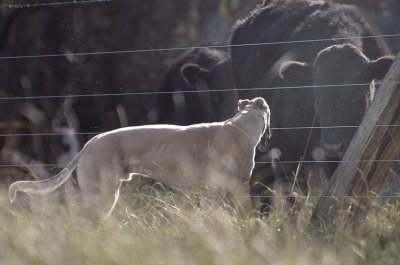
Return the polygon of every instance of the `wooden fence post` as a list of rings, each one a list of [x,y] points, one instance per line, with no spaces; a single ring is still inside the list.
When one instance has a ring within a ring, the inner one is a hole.
[[[382,125],[400,125],[400,53],[399,53],[378,89],[375,97],[362,122],[356,134],[345,153],[340,164],[334,173],[327,191],[318,201],[311,218],[310,227],[320,231],[324,227],[328,229],[340,229],[345,226],[353,228],[363,220],[370,205],[371,198],[376,196],[385,180],[391,166],[400,153],[400,126],[378,126]]]

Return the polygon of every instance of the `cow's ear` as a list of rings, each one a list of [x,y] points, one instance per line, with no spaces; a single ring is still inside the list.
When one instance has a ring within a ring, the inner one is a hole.
[[[208,70],[205,69],[196,64],[190,63],[186,63],[188,64],[183,65],[180,70],[182,78],[189,86],[195,86],[198,79],[207,79],[208,74]]]
[[[313,66],[314,65],[296,61],[287,61],[282,64],[279,73],[281,78],[295,84],[302,83],[307,83],[311,82],[312,78]]]
[[[238,111],[240,111],[244,109],[250,102],[250,100],[246,99],[242,99],[244,100],[239,100],[238,105]]]
[[[394,56],[383,56],[385,57],[381,57],[376,60],[370,61],[368,67],[369,76],[374,79],[383,79],[392,64],[394,60]]]

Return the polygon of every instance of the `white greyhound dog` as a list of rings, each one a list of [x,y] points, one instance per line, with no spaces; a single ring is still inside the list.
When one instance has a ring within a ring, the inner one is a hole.
[[[254,165],[255,149],[260,142],[260,150],[270,136],[270,111],[266,101],[259,97],[251,100],[240,100],[238,104],[238,113],[228,120],[221,122],[196,124],[188,126],[160,125],[152,125],[123,128],[100,134],[91,139],[68,165],[58,174],[48,179],[40,181],[19,181],[12,184],[9,189],[9,197],[11,202],[15,200],[18,190],[30,194],[43,194],[54,191],[66,182],[72,174],[73,170],[77,168],[78,183],[83,197],[83,204],[85,211],[90,212],[91,218],[98,219],[108,210],[106,217],[110,214],[117,201],[122,181],[128,181],[136,175],[146,176],[164,184],[181,189],[185,189],[194,184],[211,184],[224,194],[233,194],[238,187],[249,182]]]

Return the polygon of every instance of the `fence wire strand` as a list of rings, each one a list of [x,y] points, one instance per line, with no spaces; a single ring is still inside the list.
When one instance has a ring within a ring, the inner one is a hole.
[[[372,125],[338,126],[318,126],[310,127],[312,126],[290,127],[272,127],[271,130],[299,130],[320,129],[349,129],[368,128],[372,127],[379,128],[395,128],[400,127],[400,125],[394,125],[390,124],[386,125],[378,124],[380,125]],[[62,132],[40,133],[10,133],[0,134],[0,137],[23,137],[46,136],[50,136],[48,137],[56,136],[73,135],[71,136],[88,135],[93,135],[102,134],[108,131],[88,132],[72,132]]]
[[[232,89],[198,90],[172,91],[160,91],[138,92],[109,93],[89,94],[79,94],[59,95],[37,96],[14,96],[0,97],[0,100],[30,100],[47,99],[74,98],[97,97],[124,96],[144,96],[165,95],[182,94],[205,93],[223,93],[227,92],[231,93],[245,91],[252,91],[275,90],[307,89],[324,88],[344,87],[343,86],[349,87],[366,86],[371,84],[369,83],[360,83],[356,84],[342,84],[320,85],[289,86],[267,87],[243,88]],[[400,82],[375,82],[376,85],[400,84]]]
[[[110,2],[113,0],[74,0],[72,1],[65,1],[51,2],[31,3],[15,4],[17,3],[4,4],[0,5],[0,9],[7,9],[5,8],[14,9],[26,8],[43,7],[55,6],[70,5],[81,5],[85,4],[96,3]]]
[[[367,163],[380,163],[387,162],[391,163],[396,162],[400,163],[400,159],[386,160],[376,160],[370,159],[372,160],[351,160],[347,161],[335,160],[319,160],[311,161],[313,160],[303,161],[299,160],[293,161],[255,161],[255,164],[260,164],[264,165],[271,164],[290,164],[307,163],[311,164],[311,163],[315,164],[322,163],[346,163],[350,164]],[[9,164],[4,164],[0,165],[0,168],[9,167],[18,167],[22,168],[37,167],[42,167],[59,168],[61,169],[66,168],[67,164],[47,164],[43,163],[45,164],[27,164],[23,165]]]
[[[254,46],[275,45],[292,44],[305,43],[322,42],[344,40],[360,39],[381,38],[387,38],[400,37],[400,32],[395,34],[390,34],[374,35],[353,37],[333,38],[310,39],[304,40],[283,41],[250,43],[236,44],[207,45],[203,46],[172,47],[170,48],[155,48],[141,49],[119,50],[110,51],[88,52],[64,53],[42,54],[24,55],[4,56],[0,56],[0,60],[25,59],[35,59],[57,57],[66,57],[70,58],[76,56],[84,56],[103,55],[132,54],[145,53],[162,52],[179,51],[183,51],[192,49],[217,48],[219,49],[237,47],[250,47]]]
[[[292,193],[294,194],[289,194],[285,195],[281,194],[265,195],[260,195],[240,196],[237,198],[258,198],[285,199],[289,198],[308,199],[331,198],[340,199],[352,199],[356,198],[377,199],[399,199],[400,195],[381,195],[377,194],[371,195],[357,195],[353,196],[349,195],[311,195],[313,194],[307,195],[301,195],[297,193]],[[170,194],[165,194],[150,195],[142,193],[138,193],[136,194],[125,194],[119,195],[119,198],[135,198],[142,199],[140,198],[153,199],[157,199],[161,197],[165,198],[167,197],[188,198],[187,194],[185,196],[174,193]],[[84,196],[80,194],[71,194],[65,195],[61,194],[51,195],[50,199],[51,198],[81,198]],[[85,195],[85,197],[89,196],[89,197],[93,196],[94,197],[99,195]],[[6,187],[6,184],[0,184],[0,186]],[[40,194],[35,196],[41,196]]]

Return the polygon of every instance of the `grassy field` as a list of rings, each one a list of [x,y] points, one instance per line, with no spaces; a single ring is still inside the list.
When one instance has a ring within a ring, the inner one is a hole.
[[[306,203],[296,219],[289,217],[280,203],[276,205],[269,216],[262,216],[256,213],[242,214],[227,206],[216,205],[206,197],[198,194],[173,193],[166,190],[147,187],[136,196],[124,195],[110,218],[100,224],[94,225],[68,212],[67,208],[59,205],[59,197],[51,197],[35,200],[29,208],[10,207],[5,193],[0,196],[0,264],[124,264],[224,264],[228,265],[243,264],[358,264],[400,264],[400,203],[395,201],[377,201],[357,236],[342,234],[338,230],[336,240],[329,242],[323,242],[309,234],[307,223],[313,205],[310,201]]]

